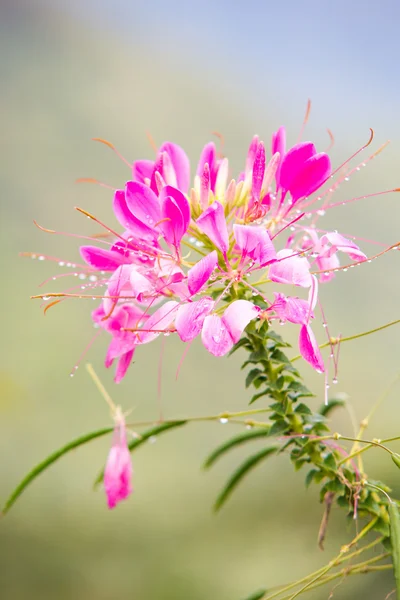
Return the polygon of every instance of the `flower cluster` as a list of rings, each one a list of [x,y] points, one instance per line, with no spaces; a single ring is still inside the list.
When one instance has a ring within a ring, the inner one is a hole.
[[[137,347],[155,340],[159,335],[175,333],[186,343],[200,335],[206,349],[215,356],[226,355],[238,341],[245,328],[252,319],[288,321],[299,326],[299,348],[302,356],[319,372],[324,371],[324,363],[311,327],[318,294],[318,282],[330,281],[339,263],[337,252],[346,252],[351,259],[359,261],[367,258],[354,242],[335,232],[323,232],[320,238],[314,222],[329,204],[332,187],[317,197],[316,193],[333,176],[328,153],[318,153],[313,142],[301,142],[286,150],[285,130],[282,126],[272,137],[271,150],[269,159],[263,142],[254,136],[247,153],[244,171],[235,179],[230,179],[228,160],[218,154],[214,143],[207,144],[202,150],[193,183],[190,188],[190,163],[182,147],[169,142],[162,144],[154,160],[137,160],[132,167],[132,177],[123,188],[114,192],[113,211],[123,230],[120,234],[113,231],[113,242],[102,240],[103,246],[81,246],[80,252],[91,273],[98,271],[101,275],[97,284],[106,285],[106,291],[100,305],[91,315],[95,324],[112,336],[105,363],[108,368],[117,360],[115,381],[120,382],[125,375]],[[285,284],[309,290],[305,298],[287,295],[280,284]],[[310,208],[310,204],[322,200],[322,208]],[[271,293],[267,296],[262,284],[270,284]]]

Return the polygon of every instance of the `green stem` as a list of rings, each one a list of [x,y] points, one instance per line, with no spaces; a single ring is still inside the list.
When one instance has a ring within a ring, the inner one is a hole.
[[[187,417],[180,419],[175,418],[173,419],[167,419],[160,421],[163,423],[174,422],[178,420],[183,420],[187,422],[216,421],[223,419],[227,419],[231,423],[246,425],[256,425],[266,427],[266,426],[270,427],[270,423],[251,421],[247,421],[239,420],[240,417],[244,417],[262,413],[271,412],[271,408],[267,408],[246,410],[237,412],[224,412],[214,415],[197,416],[193,417]],[[160,422],[153,420],[151,421],[147,421],[133,422],[126,425],[130,428],[150,426]]]
[[[374,526],[378,520],[378,517],[373,518],[357,536],[347,545],[342,548],[338,556],[325,567],[320,574],[313,579],[288,598],[288,600],[293,600],[301,594],[302,592],[307,590],[330,570],[339,564],[339,561],[343,554],[347,553],[350,548],[354,545],[368,533]]]
[[[340,340],[331,340],[323,344],[319,345],[319,348],[322,349],[336,343],[340,342],[340,344],[360,338],[374,333],[383,330],[396,324],[400,323],[400,319],[398,319],[375,328],[361,333],[350,336],[340,338]],[[301,357],[301,355],[297,355],[291,359],[291,362],[298,361]]]
[[[272,594],[265,597],[265,600],[271,600],[277,597],[283,592],[288,591],[302,584],[307,582],[321,573],[326,568],[325,566],[308,575],[301,579],[284,586],[277,586],[277,591]],[[349,554],[343,555],[340,559],[340,556],[336,557],[338,560],[337,565],[341,564],[358,556],[364,552],[374,547],[383,541],[384,537],[385,536],[381,536],[367,545]]]
[[[350,568],[348,567],[343,569],[339,572],[328,576],[323,578],[314,584],[310,585],[307,591],[311,591],[328,583],[336,579],[350,575],[365,574],[371,572],[377,572],[382,571],[389,570],[393,569],[393,565],[389,564],[374,566],[368,566],[365,561],[365,563],[361,563]],[[288,595],[281,598],[281,600],[291,600],[294,596]],[[390,554],[388,553],[384,555],[381,555],[380,560]]]

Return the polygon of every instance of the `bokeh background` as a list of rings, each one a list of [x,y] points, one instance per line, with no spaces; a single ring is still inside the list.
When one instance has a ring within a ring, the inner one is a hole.
[[[365,2],[269,1],[138,2],[133,0],[0,0],[1,230],[2,258],[0,400],[0,498],[2,502],[27,470],[49,453],[72,438],[110,422],[108,410],[83,367],[72,380],[68,375],[93,333],[89,315],[92,306],[82,301],[66,303],[43,316],[38,303],[29,300],[41,281],[59,271],[55,264],[18,257],[20,251],[35,251],[73,261],[79,257],[75,240],[41,233],[32,224],[34,218],[47,227],[65,231],[94,232],[89,223],[72,209],[79,204],[111,224],[111,192],[100,187],[74,184],[78,176],[96,177],[119,187],[129,177],[127,169],[108,149],[89,141],[95,135],[111,140],[129,160],[153,156],[146,132],[159,144],[168,139],[183,145],[194,162],[214,131],[222,132],[234,172],[240,169],[253,133],[267,139],[283,123],[295,143],[309,96],[314,101],[306,135],[322,149],[328,145],[327,126],[334,132],[333,164],[338,164],[368,139],[370,126],[376,131],[375,149],[390,137],[390,147],[340,189],[343,198],[399,186],[400,133],[399,108],[399,3],[395,0]],[[315,490],[304,490],[303,473],[293,474],[285,456],[269,461],[250,476],[217,517],[210,510],[219,488],[245,453],[238,449],[207,474],[199,468],[210,449],[235,431],[235,426],[210,423],[183,428],[139,449],[135,456],[135,493],[128,502],[109,512],[102,492],[92,492],[91,481],[107,454],[109,440],[99,440],[66,457],[35,482],[0,524],[0,597],[4,600],[115,600],[121,598],[177,600],[240,600],[252,591],[297,578],[322,565],[353,537],[356,528],[335,508],[323,554],[317,547],[316,538],[322,511]],[[199,344],[194,344],[176,381],[175,374],[183,349],[177,338],[169,337],[163,365],[162,400],[166,418],[245,409],[248,400],[238,358],[214,360]],[[321,295],[332,334],[350,335],[399,317],[398,254],[393,252],[379,260],[339,276]],[[358,422],[398,372],[398,331],[394,328],[342,346],[337,392],[348,394],[349,409],[335,416],[339,432],[352,434],[349,410]],[[157,376],[160,342],[142,348],[124,383],[116,387],[102,365],[107,339],[99,339],[88,355],[116,402],[133,411],[132,419],[158,419]],[[327,226],[390,244],[400,239],[398,198],[393,194],[338,208],[327,217]],[[394,585],[390,574],[346,581],[333,592],[336,599],[384,599]],[[399,435],[398,391],[395,387],[371,424],[369,436]],[[387,480],[399,494],[399,474],[390,460],[378,452],[368,454],[367,472]],[[321,403],[323,381],[304,366],[306,381],[316,391],[315,406]],[[326,599],[331,590],[325,588],[313,598]],[[295,343],[290,327],[281,331]],[[373,254],[377,246],[364,245]],[[322,326],[316,333],[324,341]]]

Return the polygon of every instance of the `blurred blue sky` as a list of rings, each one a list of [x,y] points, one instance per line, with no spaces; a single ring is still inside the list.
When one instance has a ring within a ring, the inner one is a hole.
[[[400,41],[398,30],[400,3],[396,0],[367,2],[338,0],[331,2],[286,0],[282,2],[256,1],[236,2],[204,0],[200,3],[183,2],[178,0],[145,2],[125,0],[72,0],[68,7],[96,25],[102,24],[109,29],[113,26],[123,38],[142,42],[158,54],[161,62],[172,59],[184,63],[192,62],[192,77],[196,79],[196,69],[211,70],[210,86],[218,70],[247,101],[249,107],[278,104],[283,110],[297,114],[300,121],[307,97],[313,100],[313,111],[332,117],[328,125],[334,124],[336,134],[344,135],[351,121],[355,127],[373,126],[384,137],[400,137],[400,123],[397,117],[400,82],[399,73]],[[57,0],[65,6],[65,0]]]

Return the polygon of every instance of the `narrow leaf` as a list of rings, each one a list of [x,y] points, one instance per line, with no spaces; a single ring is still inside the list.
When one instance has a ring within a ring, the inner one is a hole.
[[[244,599],[245,600],[262,600],[267,593],[269,591],[266,589],[260,589]]]
[[[399,509],[396,502],[390,502],[388,508],[389,517],[390,521],[390,536],[392,548],[392,556],[394,572],[396,584],[397,595],[397,599],[400,600],[400,520]]]
[[[341,407],[345,405],[345,401],[341,399],[331,398],[333,399],[329,399],[328,404],[324,405],[322,405],[318,412],[322,415],[324,416],[328,416],[332,411],[334,409],[337,407]]]
[[[262,460],[277,451],[278,447],[273,445],[272,447],[264,448],[262,450],[246,459],[232,475],[215,502],[214,508],[217,512],[221,508],[231,494],[246,474]]]
[[[145,443],[149,438],[154,437],[164,432],[183,425],[188,421],[182,420],[180,421],[173,421],[165,422],[155,426],[148,430],[140,434],[140,437],[133,439],[128,445],[128,449],[132,452],[138,447]],[[93,486],[96,487],[103,481],[104,473],[104,467],[99,473],[94,482]]]
[[[82,445],[92,440],[100,437],[112,432],[114,428],[111,427],[106,428],[89,433],[74,440],[54,452],[32,469],[19,484],[14,490],[4,505],[2,512],[3,515],[7,513],[12,506],[30,483],[55,462],[64,455]]]
[[[255,439],[265,437],[268,435],[268,429],[254,429],[256,430],[249,431],[239,434],[218,447],[209,455],[205,462],[203,466],[204,468],[208,468],[212,466],[215,462],[229,450],[246,442]]]

